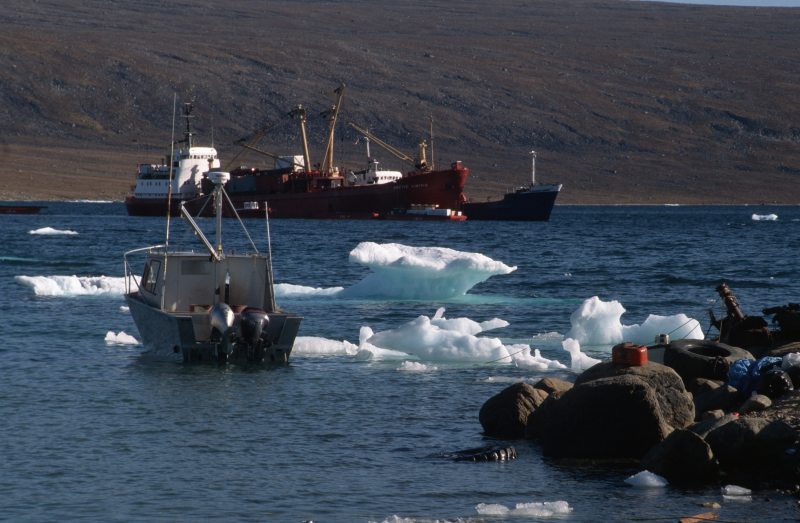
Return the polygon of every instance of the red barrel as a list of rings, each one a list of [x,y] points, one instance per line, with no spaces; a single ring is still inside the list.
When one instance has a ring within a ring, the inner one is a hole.
[[[612,349],[612,363],[619,365],[630,366],[642,366],[648,362],[647,347],[627,342],[626,342],[615,345]]]

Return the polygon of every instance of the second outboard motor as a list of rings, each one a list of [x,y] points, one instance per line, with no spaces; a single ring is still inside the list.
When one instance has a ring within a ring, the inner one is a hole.
[[[257,308],[248,307],[240,314],[241,326],[241,338],[252,347],[258,346],[262,336],[269,323],[269,318],[266,312]]]

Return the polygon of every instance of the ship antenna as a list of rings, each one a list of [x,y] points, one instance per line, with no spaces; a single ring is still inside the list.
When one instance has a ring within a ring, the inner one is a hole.
[[[168,188],[166,226],[165,240],[164,267],[164,276],[162,279],[161,308],[163,311],[165,304],[165,294],[164,290],[166,282],[167,266],[169,242],[171,207],[173,180],[174,150],[174,146],[176,103],[176,93],[174,93],[173,101],[172,124],[172,130],[170,151],[169,183]]]
[[[433,115],[430,115],[430,146],[431,164],[431,168],[435,170],[434,142],[433,120]]]
[[[535,169],[536,153],[535,149],[530,152],[532,159],[532,171],[531,182],[531,186],[535,185]]]
[[[271,308],[271,312],[276,310],[277,306],[275,302],[274,287],[274,280],[272,262],[271,239],[269,220],[269,208],[268,201],[265,200],[265,212],[266,232],[267,240],[268,262],[268,277],[270,290]]]

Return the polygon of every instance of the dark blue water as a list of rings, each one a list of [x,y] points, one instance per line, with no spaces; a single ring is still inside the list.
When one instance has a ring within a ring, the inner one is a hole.
[[[164,220],[127,217],[121,204],[50,203],[40,216],[0,216],[0,298],[2,379],[0,383],[0,493],[0,520],[211,520],[352,522],[383,521],[516,521],[521,517],[481,516],[475,508],[480,503],[505,505],[563,500],[573,508],[568,521],[619,520],[671,521],[706,510],[699,503],[720,501],[722,521],[794,520],[800,516],[795,500],[773,492],[756,492],[750,502],[723,501],[718,490],[636,489],[623,483],[637,468],[593,467],[543,459],[536,444],[514,441],[520,457],[509,463],[453,463],[434,455],[485,444],[477,414],[484,401],[515,380],[535,380],[549,373],[495,363],[428,363],[437,370],[421,373],[399,372],[399,361],[364,361],[345,355],[293,355],[290,367],[270,370],[189,366],[152,362],[141,357],[141,346],[106,344],[107,331],[138,334],[118,292],[78,296],[60,287],[40,297],[16,276],[122,277],[124,251],[163,241]],[[588,296],[620,301],[626,309],[623,324],[641,323],[649,314],[688,314],[707,328],[707,310],[718,299],[713,288],[727,280],[747,314],[800,299],[800,207],[574,207],[558,206],[549,223],[438,223],[274,220],[271,224],[276,281],[314,287],[350,286],[365,277],[367,269],[348,262],[348,254],[360,241],[393,242],[415,246],[438,246],[481,253],[519,269],[477,285],[467,297],[438,301],[355,300],[326,297],[281,300],[282,307],[305,315],[300,335],[357,343],[360,326],[389,330],[444,305],[447,317],[503,318],[511,325],[491,335],[537,345],[546,357],[570,363],[558,338],[533,336],[570,330],[570,315]],[[44,227],[76,231],[77,235],[40,236],[28,232]],[[192,239],[180,222],[171,231],[175,242]],[[251,230],[263,244],[263,223],[251,222]],[[776,221],[755,221],[751,215],[778,214]]]

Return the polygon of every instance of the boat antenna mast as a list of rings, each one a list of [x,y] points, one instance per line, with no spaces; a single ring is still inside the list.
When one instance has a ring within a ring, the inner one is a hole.
[[[531,184],[532,188],[535,184],[535,168],[536,156],[537,154],[535,150],[531,150],[530,152],[532,160],[532,167]]]
[[[432,114],[429,115],[430,121],[430,147],[431,165],[431,169],[435,169],[434,143],[434,129],[433,125],[434,119]]]
[[[175,92],[173,98],[172,125],[170,148],[170,158],[169,177],[166,216],[166,226],[164,250],[165,250],[162,282],[161,301],[161,308],[163,311],[165,304],[165,291],[168,258],[169,244],[170,223],[173,182],[174,150],[175,121],[176,117],[177,95]]]
[[[190,149],[193,145],[193,134],[191,129],[191,125],[190,121],[194,116],[191,114],[193,109],[193,102],[185,102],[184,105],[184,117],[186,121],[185,141],[187,145],[187,149]]]

